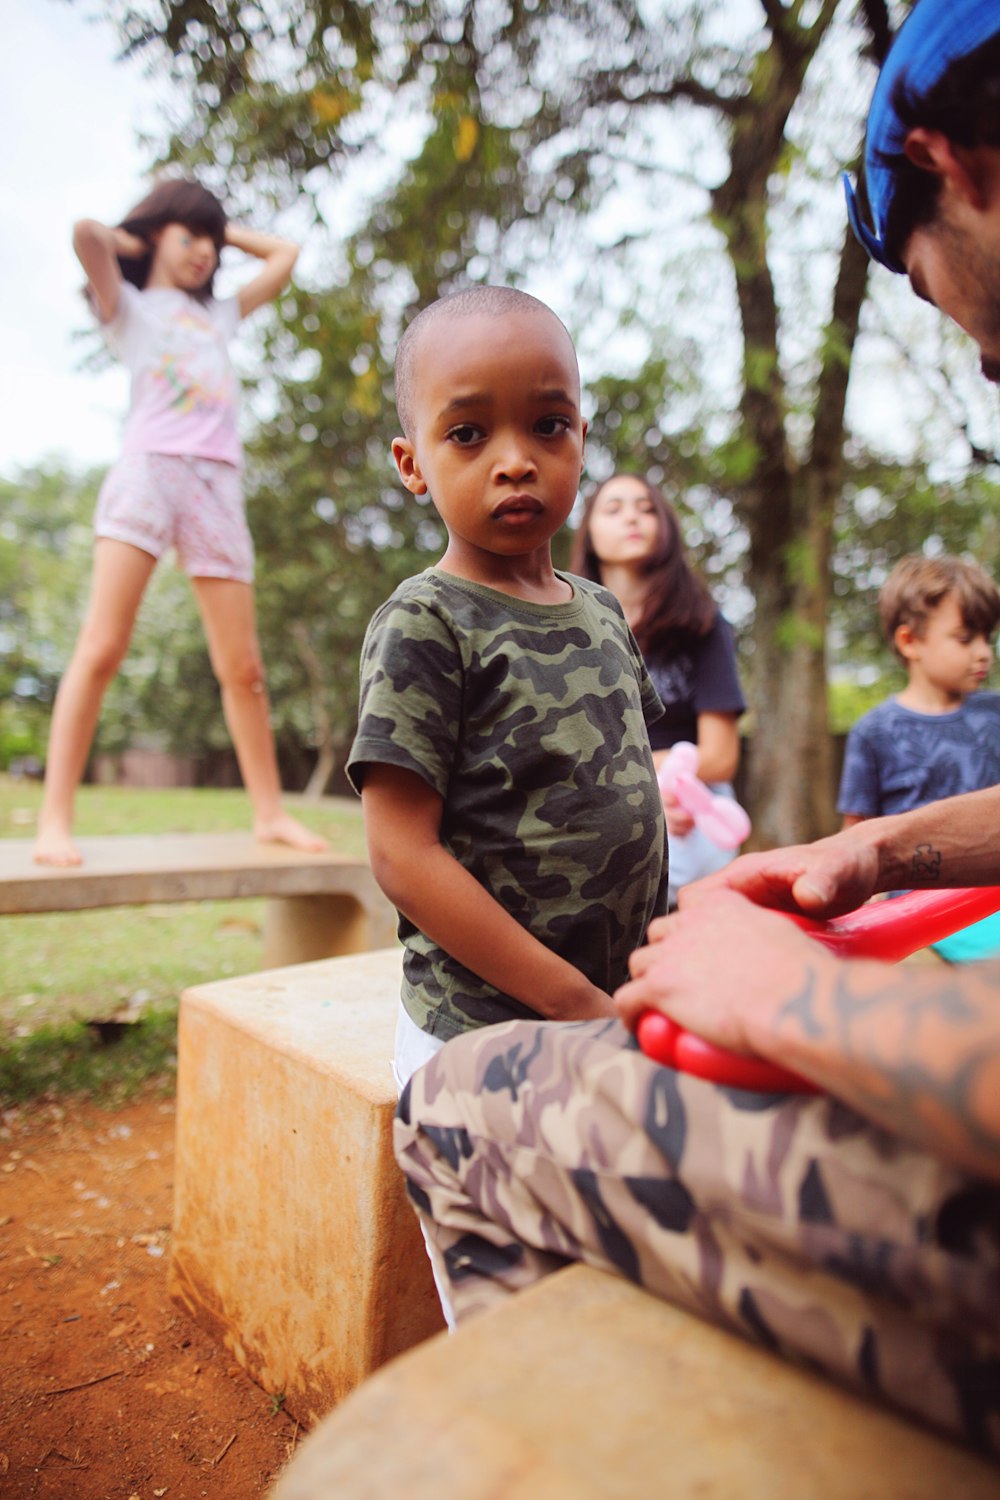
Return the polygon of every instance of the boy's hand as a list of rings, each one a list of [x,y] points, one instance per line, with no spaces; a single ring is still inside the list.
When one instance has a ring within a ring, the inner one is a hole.
[[[560,1006],[560,1014],[554,1016],[549,1013],[551,1019],[569,1020],[585,1020],[614,1017],[618,1014],[613,998],[587,981],[579,974],[580,984],[577,990],[568,992],[564,1001]]]

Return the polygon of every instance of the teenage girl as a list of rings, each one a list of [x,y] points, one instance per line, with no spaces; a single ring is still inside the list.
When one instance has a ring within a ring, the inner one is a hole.
[[[121,457],[105,478],[96,508],[94,569],[89,609],[55,701],[35,857],[41,864],[72,865],[82,861],[71,835],[75,794],[86,764],[102,699],[127,650],[139,605],[157,560],[172,545],[192,581],[240,770],[251,800],[255,836],[315,852],[326,845],[281,808],[279,779],[255,623],[252,543],[244,515],[236,385],[226,347],[240,320],[274,298],[287,285],[299,250],[292,242],[228,224],[220,201],[195,181],[163,181],[113,229],[90,219],[76,223],[72,244],[88,278],[88,296],[110,346],[132,373],[131,403]],[[262,268],[232,299],[215,300],[212,281],[224,244],[261,260]]]
[[[685,556],[678,516],[657,487],[636,475],[619,474],[604,482],[589,497],[574,541],[571,571],[603,584],[618,597],[666,711],[664,717],[649,728],[654,761],[659,767],[680,740],[697,745],[699,778],[717,791],[730,795],[740,753],[737,723],[746,708],[737,673],[732,631],[718,611],[702,580],[693,572]],[[670,794],[663,794],[669,846],[669,900],[673,907],[680,887],[727,864],[735,855],[708,841]]]

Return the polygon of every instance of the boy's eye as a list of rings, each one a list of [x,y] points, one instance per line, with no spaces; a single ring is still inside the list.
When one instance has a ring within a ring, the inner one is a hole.
[[[554,415],[541,418],[535,425],[537,433],[544,436],[552,436],[560,432],[569,430],[571,426],[571,419],[564,415]]]
[[[483,437],[482,429],[470,423],[464,423],[449,430],[447,434],[448,440],[460,446],[470,446]]]

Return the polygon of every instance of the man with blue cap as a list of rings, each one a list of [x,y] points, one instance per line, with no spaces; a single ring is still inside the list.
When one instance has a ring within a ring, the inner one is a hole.
[[[1000,4],[995,0],[920,0],[896,37],[880,75],[869,112],[865,146],[863,195],[846,181],[849,217],[856,234],[873,259],[895,272],[906,272],[916,293],[955,320],[980,346],[984,376],[1000,382]]]
[[[873,820],[816,844],[745,857],[684,893],[679,914],[655,921],[616,1000],[623,1020],[561,1025],[513,1021],[454,1040],[412,1078],[399,1103],[395,1146],[438,1273],[459,1321],[573,1260],[624,1275],[652,1291],[991,1453],[1000,1455],[1000,965],[899,969],[836,958],[772,908],[825,917],[849,911],[882,890],[1000,883],[1000,787]],[[988,379],[1000,371],[1000,0],[919,0],[888,55],[870,108],[861,188],[848,190],[851,221],[870,254],[951,316],[978,341]],[[628,1030],[648,1007],[717,1045],[784,1065],[813,1081],[814,1097],[724,1087],[652,1061],[636,1048]]]

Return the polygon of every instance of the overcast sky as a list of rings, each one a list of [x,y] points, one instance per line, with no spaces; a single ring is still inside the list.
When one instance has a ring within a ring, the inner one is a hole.
[[[115,456],[127,395],[127,376],[117,367],[97,375],[79,369],[86,347],[72,336],[87,327],[87,313],[80,296],[81,273],[70,244],[72,222],[80,217],[116,220],[144,190],[144,158],[136,144],[137,129],[156,120],[156,94],[138,66],[115,62],[115,36],[107,23],[88,19],[95,8],[88,0],[6,0],[2,7],[4,59],[0,76],[0,138],[4,143],[2,178],[4,231],[0,238],[0,476],[6,477],[50,454],[63,456],[73,468],[110,461]]]
[[[114,223],[145,190],[144,170],[150,159],[136,142],[141,129],[157,136],[169,85],[147,79],[141,63],[116,60],[116,37],[108,22],[95,18],[97,0],[7,0],[0,6],[5,54],[0,73],[0,140],[4,141],[3,184],[4,233],[0,237],[0,478],[52,456],[76,470],[114,460],[129,393],[127,375],[112,364],[99,373],[81,368],[85,353],[96,345],[79,337],[91,325],[80,293],[82,274],[69,243],[73,221],[83,216]],[[907,380],[890,351],[893,378],[869,355],[852,379],[851,421],[877,447],[908,446],[902,431],[927,399],[906,397]],[[979,409],[972,426],[989,448],[996,445],[998,431],[996,398],[986,402],[982,382],[975,379],[972,406]],[[906,342],[918,313],[912,297],[901,298]],[[345,209],[354,196],[346,183],[340,187]],[[957,463],[967,462],[965,444],[959,444]],[[544,285],[531,288],[546,297],[552,289]],[[927,327],[937,322],[925,308]]]

